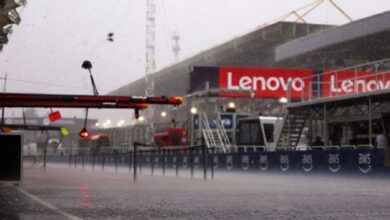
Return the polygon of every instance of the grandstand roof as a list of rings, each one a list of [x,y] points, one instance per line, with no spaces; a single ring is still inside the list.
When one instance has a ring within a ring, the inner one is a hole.
[[[275,60],[282,66],[297,66],[312,67],[321,62],[322,68],[337,67],[343,67],[371,61],[378,60],[390,57],[390,43],[388,39],[390,39],[390,12],[386,12],[340,26],[335,27],[300,38],[277,46],[275,50]]]
[[[270,67],[326,69],[335,69],[359,64],[390,57],[390,12],[386,12],[340,26],[333,26],[317,24],[308,24],[288,22],[279,22],[259,29],[255,31],[229,41],[208,50],[202,52],[190,58],[161,70],[155,74],[155,94],[168,96],[177,95],[186,95],[189,89],[189,75],[193,66],[247,66]],[[116,95],[144,95],[145,84],[143,78],[118,89],[110,93]]]
[[[155,79],[155,95],[164,95],[168,96],[179,95],[186,95],[189,88],[189,73],[193,66],[256,66],[269,67],[275,65],[274,50],[277,45],[317,32],[322,31],[331,27],[330,25],[310,24],[287,22],[279,22],[277,23],[263,27],[255,31],[224,43],[220,45],[200,53],[190,58],[161,70],[154,75]],[[121,95],[144,95],[144,78],[135,81],[112,92],[110,94]]]

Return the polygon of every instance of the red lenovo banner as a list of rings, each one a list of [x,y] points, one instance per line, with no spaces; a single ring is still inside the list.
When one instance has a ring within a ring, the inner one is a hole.
[[[322,97],[331,97],[343,95],[360,93],[381,90],[390,88],[390,74],[387,73],[389,72],[376,74],[371,72],[359,71],[347,70],[349,71],[342,71],[325,73],[321,82],[322,92]]]
[[[235,97],[248,97],[252,94],[243,92],[244,90],[252,91],[255,97],[270,98],[274,98],[287,97],[287,91],[289,87],[291,88],[290,93],[290,98],[298,98],[307,97],[310,91],[309,87],[311,84],[313,73],[312,69],[286,69],[264,68],[233,67],[232,67],[219,67],[219,89],[237,90],[237,93],[232,92],[220,93],[220,96]]]

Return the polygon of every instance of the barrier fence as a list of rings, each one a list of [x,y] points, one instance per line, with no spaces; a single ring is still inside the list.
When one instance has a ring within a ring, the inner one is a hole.
[[[117,172],[119,168],[127,167],[136,182],[138,173],[145,173],[147,169],[152,175],[158,172],[163,175],[166,175],[167,171],[174,172],[176,177],[182,172],[190,173],[190,177],[194,178],[194,172],[201,172],[205,180],[209,177],[214,178],[215,171],[268,172],[280,172],[285,173],[289,172],[302,173],[351,173],[374,174],[390,174],[390,170],[384,164],[384,149],[346,147],[340,148],[333,147],[325,148],[315,148],[303,151],[283,150],[271,152],[262,151],[263,148],[249,148],[245,151],[240,151],[224,153],[216,153],[214,149],[205,148],[204,146],[197,146],[184,149],[183,148],[138,150],[136,149],[125,153],[121,152],[90,154],[71,154],[67,156],[53,156],[48,161],[52,163],[68,163],[69,167],[85,167],[87,165],[93,169],[99,169],[104,170],[106,166],[114,167]]]

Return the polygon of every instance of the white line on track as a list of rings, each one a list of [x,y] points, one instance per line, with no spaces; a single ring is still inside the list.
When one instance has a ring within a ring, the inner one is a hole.
[[[77,217],[60,209],[49,203],[43,200],[38,197],[33,195],[30,193],[19,187],[15,187],[17,190],[25,195],[35,201],[46,207],[52,211],[65,217],[72,220],[82,220],[82,218]]]

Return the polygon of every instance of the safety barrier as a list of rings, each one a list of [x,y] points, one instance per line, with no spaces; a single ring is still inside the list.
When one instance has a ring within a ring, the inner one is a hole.
[[[113,153],[105,153],[84,155],[84,154],[64,156],[55,156],[49,162],[55,162],[68,163],[70,167],[84,166],[89,165],[94,169],[101,167],[102,171],[107,166],[113,166],[116,170],[120,167],[128,167],[130,173],[134,172],[134,167],[136,167],[136,173],[140,173],[143,169],[148,168],[153,175],[158,169],[164,176],[167,170],[174,170],[177,177],[181,171],[190,171],[192,178],[195,171],[202,171],[206,180],[208,171],[212,177],[214,177],[214,172],[219,170],[230,171],[278,172],[324,173],[356,173],[369,174],[373,173],[390,174],[390,169],[384,166],[384,149],[375,149],[370,146],[352,146],[333,146],[325,147],[321,146],[309,148],[303,151],[284,150],[280,150],[272,152],[267,152],[260,148],[250,147],[245,149],[241,147],[226,153],[216,153],[214,149],[210,149],[200,146],[183,149],[183,148],[141,150],[135,153],[131,151],[124,153],[117,152]]]

